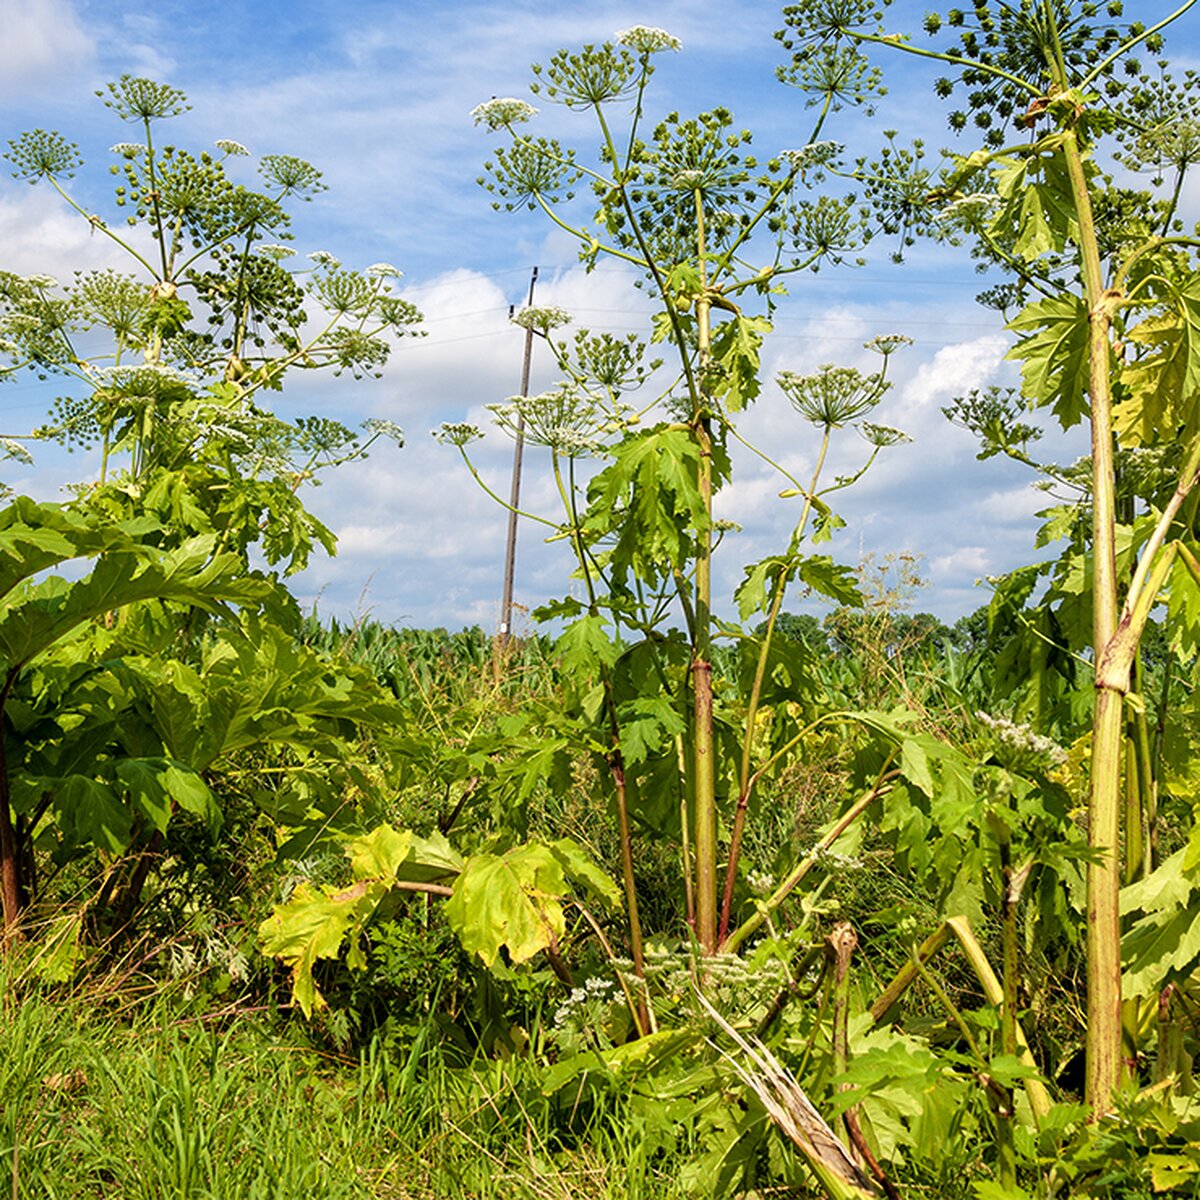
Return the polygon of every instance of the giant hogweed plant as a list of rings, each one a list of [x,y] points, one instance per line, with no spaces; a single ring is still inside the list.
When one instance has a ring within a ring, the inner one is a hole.
[[[66,286],[49,276],[0,273],[0,382],[31,374],[63,384],[50,420],[29,435],[10,431],[1,444],[8,455],[23,459],[38,439],[98,450],[95,479],[84,489],[88,503],[113,515],[152,511],[178,531],[217,532],[225,548],[241,551],[258,542],[268,562],[301,570],[316,543],[332,551],[332,535],[297,498],[299,489],[325,467],[360,456],[379,438],[401,438],[389,421],[368,421],[366,442],[336,421],[320,417],[285,419],[266,405],[290,371],[319,369],[376,374],[389,357],[392,336],[413,334],[420,314],[390,289],[397,270],[382,262],[362,272],[347,269],[327,250],[297,257],[287,203],[310,200],[325,188],[317,168],[289,155],[267,155],[257,164],[262,191],[231,178],[247,149],[229,139],[196,154],[160,140],[155,131],[188,110],[182,91],[126,75],[98,94],[138,139],[114,144],[115,214],[100,214],[72,195],[71,180],[83,164],[76,146],[56,132],[33,130],[10,141],[6,156],[16,178],[49,187],[129,264],[80,274]]]
[[[262,192],[233,181],[226,169],[247,152],[234,141],[197,154],[159,142],[158,126],[186,111],[185,96],[169,86],[126,76],[99,94],[139,140],[114,145],[117,219],[101,216],[72,196],[70,181],[82,164],[75,146],[57,133],[35,130],[10,141],[7,156],[17,178],[50,187],[129,263],[129,273],[108,269],[77,274],[72,284],[0,270],[0,383],[32,375],[62,388],[48,424],[2,442],[7,455],[27,461],[31,441],[50,440],[98,450],[94,471],[69,505],[38,505],[18,496],[0,515],[4,568],[0,671],[0,891],[7,934],[39,891],[39,859],[54,872],[81,855],[99,853],[104,877],[93,902],[130,913],[174,813],[188,809],[215,829],[221,818],[214,782],[229,784],[249,746],[278,756],[274,786],[255,790],[280,825],[336,831],[361,810],[346,796],[372,792],[371,770],[345,766],[361,752],[355,719],[395,722],[397,713],[364,677],[346,669],[332,674],[317,656],[292,644],[298,615],[282,588],[248,567],[248,550],[257,544],[268,563],[299,570],[318,543],[333,551],[332,534],[304,507],[299,491],[321,468],[364,454],[372,441],[400,433],[388,422],[373,423],[365,440],[325,417],[284,419],[264,404],[292,370],[377,371],[389,354],[388,335],[411,333],[419,314],[390,291],[388,265],[355,273],[321,251],[291,272],[288,200],[307,199],[322,188],[319,172],[300,159],[269,155],[259,164]],[[72,560],[95,563],[82,579],[45,578],[46,571]]]
[[[1052,648],[1027,660],[1043,685],[1085,622],[1087,656],[1077,664],[1094,680],[1087,826],[1094,860],[1087,870],[1087,1100],[1096,1114],[1109,1110],[1125,1070],[1122,1042],[1122,965],[1126,967],[1126,999],[1157,999],[1185,979],[1197,960],[1196,923],[1154,899],[1165,886],[1180,900],[1192,893],[1195,849],[1158,867],[1152,854],[1156,775],[1152,746],[1164,743],[1148,725],[1138,649],[1152,611],[1164,604],[1174,647],[1185,658],[1195,648],[1200,577],[1195,519],[1200,473],[1200,358],[1196,344],[1197,243],[1180,220],[1184,182],[1195,159],[1194,79],[1173,80],[1164,62],[1147,71],[1138,56],[1161,53],[1162,31],[1193,7],[1192,0],[1151,19],[1122,23],[1122,4],[1024,0],[1019,4],[981,2],[925,18],[930,45],[886,26],[886,3],[807,0],[786,7],[783,38],[800,70],[834,49],[863,58],[876,49],[920,56],[942,73],[934,87],[947,102],[952,129],[978,131],[979,147],[929,166],[919,145],[908,151],[891,142],[880,157],[849,168],[884,221],[905,241],[929,233],[968,243],[979,262],[1005,271],[1011,280],[983,297],[1004,310],[1017,341],[1009,356],[1022,364],[1021,404],[999,393],[969,396],[952,414],[984,436],[984,453],[1005,452],[1028,461],[1036,432],[1023,410],[1046,408],[1064,429],[1086,421],[1091,431],[1091,455],[1081,471],[1053,473],[1082,494],[1078,507],[1050,512],[1045,541],[1068,535],[1068,548],[1052,570],[1051,589],[1033,632]],[[1046,568],[1030,568],[1001,591],[999,605],[1018,609],[1033,595]],[[1111,172],[1117,167],[1151,174],[1154,192],[1136,191]],[[1122,959],[1122,911],[1128,912],[1125,963]],[[1152,873],[1121,898],[1121,884]]]
[[[313,969],[348,946],[351,965],[363,966],[365,927],[411,891],[446,896],[446,919],[487,965],[524,962],[544,950],[565,985],[572,982],[571,939],[590,929],[613,961],[617,958],[590,903],[623,911],[630,962],[618,972],[631,1030],[649,1043],[643,1052],[609,1044],[607,1064],[649,1071],[696,1047],[695,1032],[665,1027],[674,1011],[696,1016],[696,1007],[655,993],[654,946],[642,927],[641,838],[666,835],[680,846],[679,897],[666,934],[694,950],[693,976],[703,988],[735,954],[781,956],[790,975],[840,858],[830,851],[884,800],[880,831],[949,917],[921,957],[860,1020],[860,1034],[890,1011],[936,949],[952,937],[963,947],[1004,1030],[991,1043],[971,1037],[974,1101],[1006,1146],[1013,1142],[1012,1091],[1024,1087],[1040,1114],[1049,1107],[1011,1010],[1016,969],[995,973],[972,932],[989,912],[1006,916],[1006,953],[1015,948],[1020,895],[1053,913],[1081,853],[1068,821],[1066,795],[1040,763],[1013,762],[985,746],[972,756],[940,742],[900,714],[836,711],[823,701],[802,646],[774,634],[792,584],[848,605],[859,601],[853,573],[813,547],[839,526],[828,501],[904,435],[868,421],[887,389],[886,362],[905,339],[885,336],[870,344],[884,359],[878,372],[826,366],[811,374],[782,373],[777,384],[814,435],[809,473],[798,479],[755,447],[746,447],[780,472],[783,498],[797,504],[793,532],[784,550],[748,567],[734,600],[756,633],[716,615],[712,585],[714,556],[734,532],[716,516],[742,411],[760,395],[760,348],[770,329],[772,298],[787,275],[851,255],[861,234],[852,204],[807,192],[837,149],[818,139],[829,113],[849,99],[866,103],[871,74],[831,70],[845,55],[796,77],[814,87],[818,112],[809,144],[759,165],[725,110],[641,128],[652,53],[676,48],[669,34],[637,27],[611,43],[558,54],[535,77],[545,98],[596,118],[601,149],[593,166],[577,151],[524,132],[533,106],[511,98],[482,104],[475,117],[511,140],[494,154],[486,181],[501,208],[538,210],[579,239],[585,262],[608,256],[634,266],[660,304],[651,338],[671,351],[666,388],[646,396],[659,377],[639,341],[559,333],[568,316],[556,309],[526,309],[516,320],[546,337],[563,376],[554,389],[493,407],[497,424],[543,448],[561,507],[557,513],[522,513],[571,549],[574,564],[572,591],[537,614],[562,624],[557,650],[565,669],[563,702],[534,704],[505,717],[499,753],[466,747],[477,799],[508,795],[515,809],[480,850],[452,849],[443,836],[383,829],[348,846],[354,880],[348,887],[305,888],[262,925],[262,944],[293,967],[297,999],[307,1011],[322,1002]],[[740,851],[760,785],[836,732],[852,747],[860,790],[813,846],[788,863],[755,901],[748,898]],[[523,841],[521,810],[535,787],[567,788],[580,757],[592,761],[595,803],[611,805],[617,827],[619,888],[569,839]],[[831,1195],[870,1195],[876,1185],[841,1159],[812,1156],[811,1128],[797,1143]],[[859,1080],[879,1072],[868,1103],[912,1105],[882,1098],[897,1078],[883,1060],[900,1051],[883,1031],[860,1042]],[[860,471],[828,481],[824,464],[833,438],[855,424],[869,443]],[[848,975],[840,966],[834,1055],[824,1077],[850,1070]],[[813,906],[792,939],[777,937],[776,914],[802,885],[814,887]],[[769,1030],[799,989],[795,981],[745,1019]],[[486,488],[469,455],[479,430],[461,423],[439,430]],[[549,1087],[567,1083],[596,1064],[594,1048],[557,1067]],[[830,1010],[821,1002],[804,1017],[807,1038],[824,1038]],[[941,1069],[928,1060],[921,1077],[896,1086],[924,1089]],[[729,641],[727,677],[715,669],[719,642]],[[613,112],[630,110],[629,132],[614,133]],[[593,207],[571,193],[587,181]],[[722,1128],[722,1156],[738,1140]]]

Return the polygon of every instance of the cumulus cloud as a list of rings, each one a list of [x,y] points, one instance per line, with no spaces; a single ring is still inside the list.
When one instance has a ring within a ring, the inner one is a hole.
[[[4,30],[0,43],[0,100],[54,95],[91,66],[96,50],[95,39],[82,25],[70,0],[0,0],[0,29]]]

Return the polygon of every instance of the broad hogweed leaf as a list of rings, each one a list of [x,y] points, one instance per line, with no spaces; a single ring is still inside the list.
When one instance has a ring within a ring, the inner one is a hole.
[[[525,962],[540,951],[557,944],[566,929],[562,901],[569,891],[562,861],[549,846],[528,842],[501,855],[481,854],[469,858],[457,880],[444,912],[467,954],[477,953],[486,966],[493,967],[504,947],[513,963]]]
[[[1069,294],[1044,298],[1029,305],[1009,323],[1009,329],[1023,337],[1005,357],[1021,361],[1024,392],[1039,406],[1051,406],[1064,430],[1074,426],[1086,415],[1089,378],[1089,327],[1087,306],[1080,297]]]
[[[1126,341],[1143,349],[1141,356],[1121,369],[1120,377],[1128,394],[1119,398],[1114,409],[1114,423],[1125,445],[1149,445],[1174,437],[1181,426],[1194,435],[1200,424],[1200,275],[1192,275],[1182,287],[1171,286],[1167,309],[1149,316],[1127,332]]]
[[[549,849],[559,862],[570,879],[582,885],[611,909],[620,910],[623,906],[623,894],[621,888],[595,864],[578,843],[568,838],[562,838],[550,844]]]
[[[361,950],[354,954],[357,937],[387,890],[383,882],[360,881],[347,889],[339,890],[303,882],[297,886],[288,902],[279,906],[259,927],[259,938],[264,954],[281,959],[292,968],[294,997],[307,1017],[327,1005],[313,978],[313,966],[318,959],[332,959],[338,956],[344,940],[349,936],[352,944],[351,958],[362,965]]]

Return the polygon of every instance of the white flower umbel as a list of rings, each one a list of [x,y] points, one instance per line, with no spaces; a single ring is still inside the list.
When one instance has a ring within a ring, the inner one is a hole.
[[[651,54],[669,50],[678,51],[682,49],[682,42],[664,29],[642,25],[637,25],[618,31],[614,35],[615,42],[641,54]]]
[[[294,248],[288,246],[277,244],[263,244],[257,247],[257,252],[261,255],[278,260],[294,256],[298,253]]]
[[[839,157],[844,147],[839,143],[832,141],[819,141],[808,144],[800,149],[791,149],[782,151],[780,157],[787,161],[793,168],[799,170],[830,165]]]
[[[319,266],[326,267],[331,270],[335,270],[340,267],[341,263],[339,259],[331,253],[325,250],[318,250],[308,254],[307,257]]]
[[[230,139],[219,139],[214,143],[215,147],[228,155],[233,156],[249,156],[249,151],[245,146],[238,142]]]
[[[372,435],[386,437],[395,442],[398,447],[402,447],[405,442],[404,434],[402,428],[394,422],[381,418],[370,418],[362,423],[362,428]]]
[[[463,421],[453,423],[444,423],[437,429],[431,430],[431,436],[443,444],[456,446],[461,448],[472,442],[483,438],[484,434],[477,426]]]
[[[1067,760],[1067,752],[1053,740],[1038,734],[1028,725],[1016,723],[1007,718],[995,716],[978,710],[975,717],[992,732],[1000,743],[1018,752],[1045,759],[1052,765],[1060,765]]]
[[[46,274],[32,274],[24,277],[24,282],[31,287],[43,290],[51,289],[58,286],[58,280],[53,276]]]
[[[497,130],[528,121],[537,114],[538,109],[522,100],[510,97],[494,98],[475,107],[470,114],[476,125],[486,125],[489,130]]]
[[[110,147],[110,152],[121,155],[126,158],[133,158],[143,153],[145,148],[142,144],[125,142],[117,143]]]
[[[984,193],[974,193],[961,196],[950,202],[939,214],[939,220],[947,222],[957,221],[970,225],[986,219],[994,208],[1000,203],[1000,197],[994,194]]]
[[[566,310],[558,306],[547,305],[543,306],[525,306],[512,317],[512,322],[522,328],[544,333],[550,330],[571,323],[572,317]]]
[[[372,265],[366,268],[366,274],[380,278],[401,278],[404,273],[390,263],[380,262]]]

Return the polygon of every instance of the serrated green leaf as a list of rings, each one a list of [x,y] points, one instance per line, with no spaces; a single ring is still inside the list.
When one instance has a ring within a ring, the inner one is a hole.
[[[1121,889],[1120,896],[1120,912],[1123,917],[1137,912],[1148,913],[1176,910],[1187,903],[1193,890],[1193,883],[1185,874],[1183,869],[1185,853],[1182,849],[1162,862],[1150,875]]]
[[[1188,435],[1194,435],[1200,427],[1200,275],[1190,275],[1181,286],[1166,280],[1160,283],[1165,310],[1158,310],[1127,331],[1125,341],[1142,349],[1140,355],[1121,369],[1120,378],[1127,394],[1119,395],[1114,407],[1114,424],[1125,445],[1150,445],[1175,438],[1181,426]]]
[[[569,624],[556,642],[556,649],[567,671],[591,675],[603,667],[610,667],[619,657],[621,650],[619,643],[614,642],[610,636],[604,619],[598,615],[586,615]]]
[[[718,368],[710,382],[710,394],[723,399],[731,412],[740,412],[759,395],[760,387],[760,354],[764,335],[773,329],[771,322],[764,317],[739,315],[721,325],[714,333],[712,339],[712,355]]]
[[[580,883],[612,909],[619,911],[623,906],[623,893],[620,887],[590,858],[579,844],[572,839],[564,838],[549,844],[549,849],[562,866],[565,873],[572,881]]]
[[[1051,406],[1064,430],[1078,423],[1088,412],[1087,397],[1089,385],[1089,326],[1087,306],[1081,298],[1072,294],[1042,298],[1029,305],[1009,323],[1008,328],[1022,337],[1005,358],[1023,361],[1022,376],[1025,393],[1037,406]]]
[[[848,566],[834,563],[831,557],[826,555],[813,555],[800,560],[797,570],[798,579],[805,586],[840,605],[858,607],[864,602],[854,570]]]
[[[132,814],[114,793],[108,784],[86,775],[73,774],[53,783],[53,807],[58,816],[60,826],[76,844],[83,845],[90,843],[110,853],[120,853],[128,847],[132,832]]]
[[[621,750],[627,764],[636,765],[645,761],[686,728],[686,723],[669,696],[651,695],[621,705],[618,712],[618,722]]]
[[[1190,973],[1200,959],[1200,905],[1194,897],[1184,906],[1150,913],[1135,923],[1121,938],[1122,958],[1125,968],[1122,978],[1122,990],[1126,997],[1155,995],[1171,980]]]

